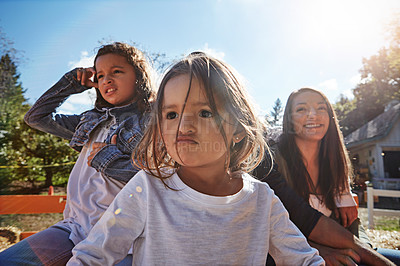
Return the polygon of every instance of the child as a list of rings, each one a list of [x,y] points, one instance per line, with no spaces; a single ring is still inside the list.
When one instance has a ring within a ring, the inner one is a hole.
[[[135,159],[144,170],[137,173],[121,191],[85,240],[75,247],[69,265],[112,265],[124,258],[133,244],[133,265],[191,265],[195,264],[218,265],[264,265],[268,251],[276,258],[279,264],[304,265],[323,265],[324,261],[307,243],[305,238],[291,222],[285,209],[268,185],[255,180],[245,172],[252,170],[261,160],[266,146],[262,134],[262,127],[249,102],[244,88],[228,65],[203,53],[193,53],[173,66],[166,74],[162,80],[150,123],[140,143],[135,151]]]
[[[25,116],[26,123],[37,129],[71,140],[70,146],[81,153],[70,175],[67,190],[67,199],[63,221],[18,243],[0,254],[0,265],[10,265],[17,263],[31,263],[39,265],[56,265],[65,264],[72,255],[71,251],[74,246],[87,237],[89,232],[115,197],[132,175],[131,154],[139,138],[150,107],[149,102],[154,95],[151,85],[150,68],[143,53],[136,48],[126,44],[118,42],[103,46],[99,49],[94,61],[94,68],[81,69],[75,69],[63,76],[61,80],[40,97]],[[94,109],[85,112],[80,115],[54,115],[55,109],[71,95],[85,91],[91,87],[96,87],[97,98]],[[89,80],[94,75],[94,81]]]

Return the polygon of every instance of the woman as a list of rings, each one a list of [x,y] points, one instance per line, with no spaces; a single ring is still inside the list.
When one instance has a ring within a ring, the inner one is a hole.
[[[324,94],[316,90],[308,88],[303,88],[292,93],[288,99],[283,118],[283,131],[277,146],[277,162],[281,171],[295,191],[315,208],[327,216],[340,220],[342,225],[347,228],[356,220],[358,214],[355,202],[350,192],[350,183],[352,175],[352,168],[343,140],[333,108]]]
[[[309,88],[303,88],[292,93],[289,97],[285,108],[283,120],[283,130],[278,142],[274,146],[276,162],[279,166],[279,170],[293,189],[299,195],[315,209],[327,216],[336,220],[364,242],[370,245],[368,238],[360,224],[356,204],[350,192],[350,183],[352,179],[352,168],[334,110],[328,99],[322,92]],[[338,257],[338,253],[326,246],[313,242],[309,240],[310,244],[317,249],[326,261],[328,265],[342,259]],[[378,252],[397,263],[399,253],[393,254],[392,250],[379,249]],[[327,231],[326,237],[330,237]]]

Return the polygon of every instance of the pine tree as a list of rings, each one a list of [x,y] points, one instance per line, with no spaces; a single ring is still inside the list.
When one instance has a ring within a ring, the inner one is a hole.
[[[30,107],[27,103],[24,95],[25,91],[19,81],[20,76],[17,71],[17,67],[15,63],[15,54],[10,54],[14,49],[6,49],[4,36],[0,33],[1,48],[0,69],[0,188],[4,191],[11,182],[17,180],[28,181],[34,186],[43,186],[47,187],[54,184],[66,184],[69,174],[77,157],[77,152],[70,148],[67,141],[46,133],[41,132],[31,128],[25,124],[23,117]]]
[[[275,127],[280,126],[281,124],[282,113],[283,109],[281,101],[278,97],[274,104],[273,109],[270,113],[266,118],[270,126]]]

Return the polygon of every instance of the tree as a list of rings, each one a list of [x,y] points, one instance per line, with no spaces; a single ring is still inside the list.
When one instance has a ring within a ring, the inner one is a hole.
[[[18,83],[19,76],[16,71],[16,67],[12,61],[9,54],[6,54],[0,57],[0,136],[1,134],[0,143],[0,165],[4,166],[8,165],[7,153],[5,148],[9,140],[10,132],[15,126],[17,121],[20,116],[21,109],[25,109],[23,104],[26,100],[23,94],[24,92],[20,83]],[[12,171],[8,168],[0,168],[0,185],[5,186],[11,181],[10,177]]]
[[[334,104],[333,105],[333,109],[334,107],[337,117],[337,118],[341,127],[341,130],[344,136],[353,131],[354,131],[354,123],[349,124],[342,122],[345,121],[349,121],[351,116],[353,115],[355,108],[355,99],[350,100],[342,94],[341,94],[338,101]]]
[[[15,50],[6,46],[11,44],[6,39],[0,30],[0,39],[1,43],[0,48],[1,55],[0,60],[0,164],[0,187],[6,188],[9,183],[14,180],[21,180],[28,181],[35,185],[38,181],[46,186],[56,183],[66,183],[70,171],[72,167],[71,162],[75,162],[77,153],[68,146],[68,142],[52,135],[40,132],[31,128],[25,124],[23,117],[30,107],[26,102],[25,92],[20,83],[16,65],[14,60],[15,56]]]
[[[13,180],[21,180],[30,182],[33,188],[38,182],[45,187],[52,185],[59,185],[66,184],[70,173],[79,153],[70,148],[67,141],[58,137],[31,128],[25,124],[21,116],[15,127],[11,130],[9,140],[7,147],[7,159],[11,162],[13,167],[12,176]]]
[[[360,70],[361,77],[361,81],[353,90],[354,100],[345,99],[343,96],[335,105],[337,112],[346,111],[341,115],[340,125],[341,125],[345,136],[363,125],[383,112],[386,105],[393,100],[400,100],[400,16],[391,23],[388,31],[391,39],[391,45],[387,48],[385,47],[380,49],[377,54],[368,58],[364,58],[362,62],[363,66]]]
[[[274,104],[273,109],[274,110],[270,111],[270,114],[266,116],[266,119],[269,125],[274,127],[275,126],[280,126],[281,124],[282,113],[283,109],[281,101],[278,97]]]

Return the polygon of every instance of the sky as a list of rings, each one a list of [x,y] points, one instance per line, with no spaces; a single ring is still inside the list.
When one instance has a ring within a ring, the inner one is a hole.
[[[332,103],[336,102],[341,94],[351,98],[351,91],[360,80],[359,71],[362,67],[362,59],[376,54],[381,47],[388,46],[387,25],[396,12],[400,13],[400,0],[394,0],[243,0],[152,0],[138,1],[116,0],[112,1],[70,0],[0,0],[0,29],[19,52],[22,59],[18,64],[20,78],[27,100],[32,104],[65,73],[77,66],[87,67],[92,65],[96,49],[102,41],[119,41],[133,43],[139,48],[149,53],[164,53],[171,62],[191,52],[201,50],[212,54],[233,66],[245,80],[249,91],[261,115],[269,113],[278,97],[285,104],[290,92],[303,87],[312,87],[323,91]],[[94,96],[90,92],[71,97],[59,108],[58,112],[71,114],[78,113],[91,108]]]

